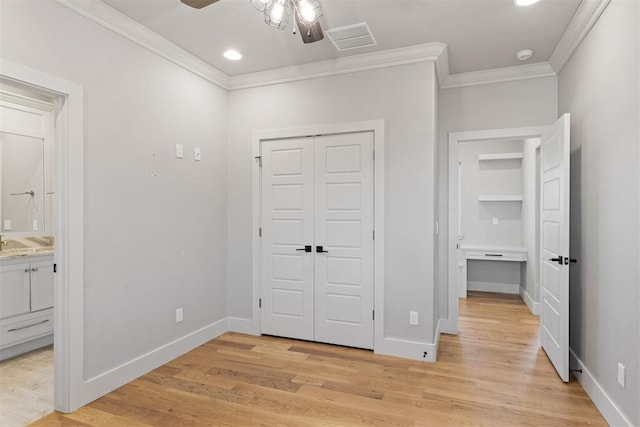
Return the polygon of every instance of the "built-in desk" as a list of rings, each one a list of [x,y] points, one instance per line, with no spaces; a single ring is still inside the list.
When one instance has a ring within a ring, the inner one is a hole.
[[[473,260],[505,261],[510,262],[527,262],[527,252],[526,248],[517,246],[496,246],[474,245],[460,245],[460,246],[459,256],[460,256],[458,265],[459,269],[459,283],[460,297],[466,298],[467,294],[467,260]]]

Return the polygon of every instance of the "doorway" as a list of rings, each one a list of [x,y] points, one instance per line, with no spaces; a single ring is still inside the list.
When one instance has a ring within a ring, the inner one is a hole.
[[[448,318],[442,330],[449,333],[458,333],[458,298],[460,282],[467,279],[461,276],[461,266],[474,256],[493,259],[513,260],[516,256],[503,248],[493,251],[486,248],[473,248],[466,252],[461,244],[460,217],[461,202],[460,197],[460,146],[464,143],[476,141],[491,141],[540,138],[540,228],[539,236],[540,292],[540,330],[541,344],[563,381],[568,381],[569,338],[568,320],[569,244],[569,141],[570,115],[566,113],[550,126],[453,133],[449,134],[449,249]],[[521,201],[522,195],[491,195],[478,197],[478,201],[490,202]],[[501,154],[501,160],[514,155]],[[490,155],[490,159],[496,160],[496,155]]]

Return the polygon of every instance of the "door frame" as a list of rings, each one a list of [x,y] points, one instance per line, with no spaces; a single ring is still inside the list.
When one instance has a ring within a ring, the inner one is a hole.
[[[83,198],[84,191],[83,180],[84,173],[83,140],[83,86],[0,58],[0,80],[16,84],[35,92],[45,94],[54,99],[54,136],[53,149],[56,198],[54,204],[55,221],[52,228],[55,239],[54,260],[58,267],[54,279],[54,409],[63,412],[71,412],[87,402],[87,384],[84,379],[83,330],[83,278],[84,272],[83,249],[84,207]]]
[[[459,178],[458,174],[459,156],[459,144],[466,143],[501,140],[539,138],[550,126],[533,126],[527,127],[481,130],[477,131],[449,132],[448,193],[448,264],[448,281],[447,285],[448,299],[448,305],[447,318],[441,322],[441,332],[452,334],[458,334],[458,307],[459,303],[458,256],[457,249],[459,230]]]
[[[384,220],[384,187],[385,177],[384,173],[385,155],[385,120],[364,121],[316,125],[292,128],[253,131],[252,140],[252,151],[254,159],[252,185],[252,320],[242,328],[243,332],[260,335],[261,331],[259,306],[261,267],[260,263],[261,241],[260,235],[261,221],[261,170],[260,166],[261,146],[262,141],[348,133],[373,132],[375,157],[374,162],[374,228],[375,232],[374,249],[374,308],[375,312],[374,327],[374,351],[383,346],[384,332]]]

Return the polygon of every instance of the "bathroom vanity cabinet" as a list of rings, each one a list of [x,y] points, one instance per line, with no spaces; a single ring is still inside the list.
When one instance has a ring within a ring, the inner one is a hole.
[[[0,360],[5,359],[30,350],[52,343],[53,325],[53,254],[40,254],[16,257],[0,258]]]

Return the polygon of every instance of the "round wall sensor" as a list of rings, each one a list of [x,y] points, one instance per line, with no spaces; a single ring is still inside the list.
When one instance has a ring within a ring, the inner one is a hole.
[[[525,61],[529,59],[530,59],[533,54],[533,51],[530,49],[526,49],[518,52],[516,54],[517,59],[521,61]]]

